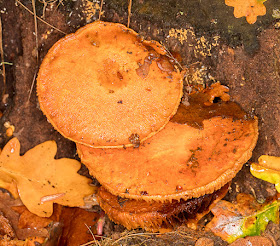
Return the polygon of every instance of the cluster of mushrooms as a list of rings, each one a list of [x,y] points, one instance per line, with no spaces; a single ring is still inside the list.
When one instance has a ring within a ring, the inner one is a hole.
[[[208,210],[211,205],[225,195],[228,189],[228,184],[241,168],[244,163],[250,159],[258,137],[257,119],[243,111],[236,103],[229,101],[228,88],[219,84],[215,84],[203,90],[194,90],[188,96],[188,103],[181,103],[183,92],[183,78],[174,61],[168,55],[166,49],[156,41],[146,41],[134,31],[121,24],[96,21],[61,39],[49,51],[41,65],[37,80],[37,91],[41,109],[55,129],[65,137],[75,142],[81,162],[87,166],[91,175],[97,179],[101,185],[97,195],[100,206],[111,219],[129,229],[140,227],[150,231],[156,231],[166,228],[173,228],[176,223],[192,219]],[[214,98],[220,98],[219,102],[214,103]]]

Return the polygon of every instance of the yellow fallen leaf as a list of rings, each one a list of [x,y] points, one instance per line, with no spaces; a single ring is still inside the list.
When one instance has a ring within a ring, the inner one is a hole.
[[[266,155],[262,155],[258,160],[259,164],[255,163],[252,163],[250,167],[251,174],[256,177],[265,181],[275,184],[275,187],[279,194],[280,192],[280,157],[270,156]]]
[[[258,160],[259,164],[260,165],[264,167],[272,169],[278,171],[280,171],[280,157],[264,155],[263,155],[261,156],[260,156]]]
[[[252,24],[256,22],[257,18],[257,16],[262,16],[266,14],[266,7],[262,4],[267,0],[225,0],[225,4],[228,6],[234,7],[234,16],[237,18],[239,18],[244,16],[249,24]]]
[[[211,211],[214,215],[213,219],[207,224],[206,228],[211,230],[213,233],[229,243],[231,243],[237,239],[242,237],[259,235],[266,229],[267,225],[270,221],[277,224],[279,223],[279,210],[280,202],[276,200],[269,201],[263,204],[259,204],[254,198],[254,197],[248,194],[241,193],[237,195],[237,201],[233,203],[224,200],[220,200],[216,205]]]
[[[57,203],[66,206],[84,206],[83,198],[95,192],[95,188],[89,185],[91,180],[77,173],[81,165],[77,160],[65,158],[55,160],[54,157],[57,151],[57,144],[53,141],[48,141],[38,145],[28,151],[22,156],[20,156],[20,144],[17,138],[13,138],[5,146],[0,155],[0,186],[14,193],[15,183],[19,195],[22,201],[29,211],[41,217],[48,217],[52,215],[53,209],[53,203]]]

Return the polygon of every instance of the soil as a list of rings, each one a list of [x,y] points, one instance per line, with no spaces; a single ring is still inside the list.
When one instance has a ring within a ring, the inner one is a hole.
[[[280,156],[280,15],[276,13],[280,8],[278,0],[269,0],[265,3],[267,14],[258,18],[256,23],[251,25],[247,23],[244,17],[238,19],[233,16],[233,8],[227,6],[220,0],[207,1],[189,0],[160,0],[156,1],[150,0],[133,0],[130,22],[130,27],[148,39],[153,39],[161,42],[174,54],[180,54],[181,60],[181,66],[189,71],[185,87],[187,92],[190,82],[205,85],[217,81],[229,87],[231,99],[239,104],[247,111],[258,117],[259,121],[259,139],[251,159],[238,174],[233,181],[231,190],[225,198],[230,201],[234,200],[237,193],[242,192],[253,194],[260,202],[275,193],[274,186],[253,177],[248,170],[249,163],[255,162],[261,154]],[[40,109],[36,95],[36,76],[41,62],[50,47],[59,39],[67,34],[71,33],[88,23],[98,19],[100,3],[96,1],[79,0],[35,1],[37,20],[37,31],[35,28],[34,17],[29,11],[33,12],[32,0],[13,1],[0,0],[0,8],[2,28],[2,44],[3,48],[2,61],[5,61],[5,72],[2,65],[0,80],[0,95],[2,96],[0,106],[0,149],[4,146],[10,138],[6,134],[7,121],[16,128],[13,134],[21,141],[21,154],[38,144],[48,140],[55,140],[58,145],[58,157],[78,158],[74,144],[61,136],[48,122]],[[128,16],[127,10],[128,6],[127,1],[112,0],[104,1],[101,20],[127,24]],[[216,245],[228,245],[224,241],[208,232],[187,230],[189,237],[182,239],[174,236],[161,238],[155,245],[176,245],[180,245],[181,240],[185,245],[194,245],[196,240],[201,237],[208,237],[213,239]],[[105,230],[106,236],[119,235],[124,229],[106,220]],[[280,244],[278,226],[270,225],[267,232]]]

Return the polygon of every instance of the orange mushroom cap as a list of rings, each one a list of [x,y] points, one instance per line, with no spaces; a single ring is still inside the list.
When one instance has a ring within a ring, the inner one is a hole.
[[[79,29],[76,33],[68,35],[60,40],[51,48],[41,64],[37,80],[37,89],[40,106],[42,110],[54,127],[65,137],[82,144],[93,147],[119,147],[136,145],[149,138],[162,129],[176,112],[181,99],[183,83],[181,74],[171,63],[167,57],[164,47],[155,41],[145,41],[137,33],[121,24],[97,21]]]
[[[77,150],[82,162],[88,167],[91,174],[111,193],[120,197],[150,201],[168,201],[193,198],[213,192],[232,180],[245,162],[250,158],[258,136],[257,118],[250,118],[237,104],[230,102],[222,102],[208,106],[196,100],[199,96],[195,94],[189,98],[191,105],[187,107],[181,106],[173,120],[166,125],[164,129],[146,141],[137,148],[111,149],[94,149],[77,143]],[[198,112],[196,118],[189,117],[188,112],[194,112],[193,108]],[[192,126],[197,122],[196,128]],[[230,110],[235,109],[235,113]]]

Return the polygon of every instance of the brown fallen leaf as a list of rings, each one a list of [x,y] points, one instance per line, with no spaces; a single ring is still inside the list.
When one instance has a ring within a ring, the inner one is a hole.
[[[95,192],[95,188],[89,185],[91,180],[77,173],[81,165],[77,160],[65,158],[55,160],[54,157],[57,151],[57,144],[53,141],[48,141],[38,145],[28,151],[22,156],[20,156],[20,143],[16,137],[9,141],[0,154],[0,186],[14,193],[13,190],[14,186],[13,182],[15,182],[17,187],[18,193],[22,201],[29,211],[41,217],[50,217],[53,211],[53,203],[57,203],[66,206],[84,206],[83,198]]]
[[[222,200],[217,203],[215,207],[211,210],[214,215],[214,217],[211,221],[206,227],[212,231],[215,234],[230,243],[234,241],[239,238],[247,236],[253,236],[260,235],[265,229],[269,221],[271,221],[275,223],[279,223],[279,210],[280,202],[276,200],[262,204],[259,204],[251,195],[240,193],[242,194],[238,194],[236,203],[231,203],[227,201]]]
[[[83,209],[78,208],[74,208],[64,207],[61,215],[60,222],[64,224],[62,235],[59,242],[59,245],[67,245],[76,246],[87,243],[87,242],[94,241],[92,234],[96,235],[97,233],[96,228],[96,224],[99,218],[99,214],[94,212],[89,212]]]
[[[24,206],[22,206],[12,207],[12,209],[20,214],[19,220],[18,223],[18,228],[22,229],[27,228],[32,229],[30,228],[37,229],[41,229],[47,227],[50,223],[59,221],[60,213],[61,215],[62,206],[55,204],[54,208],[54,212],[51,217],[41,217],[36,215],[32,213]]]
[[[18,227],[20,215],[15,211],[11,208],[15,207],[19,207],[23,205],[20,199],[15,199],[10,196],[9,193],[0,191],[0,211],[8,220],[14,230],[15,234],[15,236],[14,237],[20,240],[25,240],[26,238],[37,237],[42,237],[46,238],[49,234],[49,230],[45,228],[20,228]],[[9,234],[4,233],[7,235]]]
[[[34,245],[33,239],[39,238],[47,240],[48,245],[80,245],[94,240],[92,234],[98,234],[97,229],[97,224],[100,217],[99,213],[87,211],[81,208],[74,208],[66,207],[56,204],[54,206],[54,212],[50,218],[40,217],[32,213],[23,205],[19,199],[15,199],[10,196],[9,193],[4,193],[0,191],[0,246],[5,245],[21,246]],[[14,233],[9,232],[12,227],[14,229]],[[7,218],[1,217],[2,212]]]
[[[51,217],[47,218],[38,216],[29,212],[25,206],[21,206],[13,207],[12,209],[18,212],[20,216],[18,223],[18,228],[23,228],[35,229],[39,230],[45,228],[51,223],[57,222],[63,225],[61,234],[59,237],[59,245],[80,245],[88,242],[93,240],[93,235],[90,233],[97,234],[96,224],[98,221],[100,214],[93,212],[89,212],[83,209],[79,208],[75,208],[63,207],[57,204],[54,207],[54,212]],[[91,232],[87,229],[90,228]],[[51,240],[52,238],[47,239]]]

